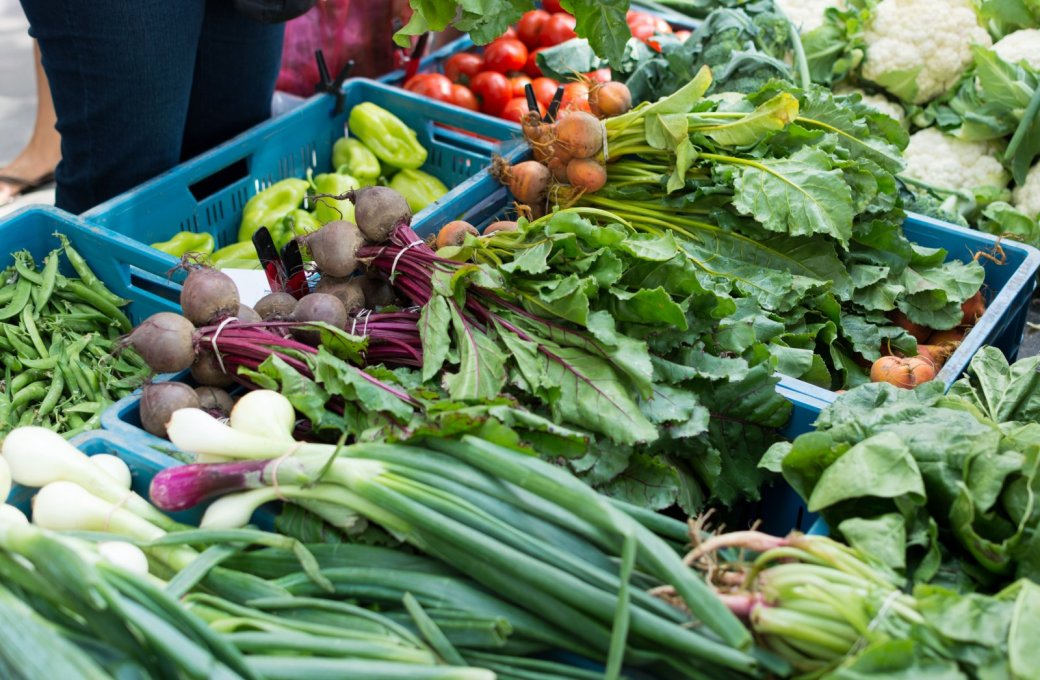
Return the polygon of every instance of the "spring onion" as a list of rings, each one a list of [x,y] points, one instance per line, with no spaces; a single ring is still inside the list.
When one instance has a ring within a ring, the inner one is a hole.
[[[132,477],[130,469],[124,461],[118,457],[110,454],[96,454],[87,458],[89,462],[103,471],[115,480],[124,488],[130,490],[132,482]]]
[[[8,434],[3,441],[2,454],[10,468],[11,476],[14,482],[28,487],[41,487],[57,481],[72,482],[88,490],[93,495],[119,505],[159,527],[170,530],[177,528],[178,524],[153,506],[145,499],[130,491],[112,476],[89,462],[88,457],[55,432],[42,427],[19,427]]]
[[[270,390],[256,390],[248,392],[239,398],[230,414],[229,424],[233,429],[261,437],[268,437],[277,441],[293,441],[292,433],[296,423],[296,415],[292,404],[280,393]]]
[[[144,576],[149,573],[147,556],[141,549],[134,545],[125,541],[103,541],[96,544],[97,551],[102,558],[108,562],[132,573]]]
[[[28,524],[28,519],[22,511],[15,507],[5,503],[6,504],[0,504],[0,523],[11,522],[19,524]]]
[[[702,673],[753,673],[759,662],[739,649],[751,642],[744,627],[662,539],[601,496],[547,462],[468,437],[462,442],[434,442],[441,452],[415,446],[368,444],[339,447],[318,444],[278,442],[233,430],[202,412],[175,411],[168,429],[175,444],[191,452],[242,458],[277,457],[273,460],[246,460],[222,464],[197,464],[164,470],[152,480],[151,497],[164,509],[181,509],[223,494],[269,489],[292,502],[305,499],[342,504],[545,620],[573,631],[580,644],[610,662],[607,677],[617,677],[622,650],[626,659],[670,658],[672,666],[698,662]],[[689,610],[721,639],[700,633],[682,613],[627,587],[629,572],[637,566],[645,577],[675,586]],[[225,515],[247,518],[256,504],[270,498],[270,494],[238,494],[227,502],[243,506]],[[567,544],[584,544],[592,560],[576,560],[566,548],[541,536],[568,535]],[[483,509],[504,501],[511,507],[510,523]],[[462,496],[452,491],[453,485],[465,487]],[[336,584],[334,569],[324,573]],[[378,573],[382,583],[389,575]]]
[[[6,460],[2,457],[0,457],[0,502],[6,502],[11,490],[12,482],[11,470]]]

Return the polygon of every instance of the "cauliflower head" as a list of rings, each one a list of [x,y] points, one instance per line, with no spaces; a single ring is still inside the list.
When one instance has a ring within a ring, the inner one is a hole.
[[[906,166],[903,174],[935,187],[963,191],[971,191],[984,187],[1006,188],[1010,178],[1006,170],[998,159],[996,146],[989,142],[969,142],[945,134],[936,128],[926,128],[911,135],[908,145],[904,152]]]
[[[1009,34],[998,41],[993,45],[993,49],[1000,58],[1009,63],[1017,63],[1024,62],[1032,69],[1040,71],[1040,29],[1022,29]]]
[[[825,10],[831,7],[844,8],[845,4],[844,0],[775,0],[775,3],[787,18],[798,28],[801,33],[807,33],[823,25],[825,18]]]
[[[863,32],[868,51],[862,69],[863,77],[883,87],[893,95],[906,102],[923,104],[943,93],[956,82],[973,61],[971,44],[989,47],[993,44],[988,33],[981,25],[970,0],[882,0],[877,6],[873,19]]]
[[[1014,206],[1020,211],[1034,218],[1040,219],[1040,162],[1031,168],[1022,184],[1014,189],[1012,199]]]

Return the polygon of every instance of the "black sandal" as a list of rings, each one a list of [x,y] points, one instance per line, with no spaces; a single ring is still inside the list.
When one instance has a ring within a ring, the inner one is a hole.
[[[27,194],[40,189],[54,182],[54,173],[50,172],[35,180],[29,180],[12,176],[0,175],[0,183],[5,183],[15,187],[16,191],[12,193],[7,202],[11,202],[21,195]]]

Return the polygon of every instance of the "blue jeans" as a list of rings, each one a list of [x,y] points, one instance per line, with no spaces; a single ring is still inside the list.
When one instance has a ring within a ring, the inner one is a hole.
[[[76,215],[159,174],[269,117],[271,99],[279,69],[284,26],[259,24],[237,13],[229,0],[21,0],[30,24],[30,34],[39,41],[43,66],[50,82],[61,140],[62,159],[56,170],[56,205]]]

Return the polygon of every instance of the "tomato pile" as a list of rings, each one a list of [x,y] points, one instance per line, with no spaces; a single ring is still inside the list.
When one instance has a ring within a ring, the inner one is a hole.
[[[558,0],[542,2],[543,8],[526,12],[518,23],[485,47],[482,54],[467,52],[451,55],[443,64],[443,73],[424,73],[415,75],[405,83],[405,89],[440,101],[519,123],[529,110],[525,90],[527,83],[532,85],[540,112],[544,115],[558,88],[562,85],[564,89],[560,110],[590,111],[588,97],[590,84],[611,80],[609,67],[586,73],[581,80],[563,84],[542,75],[536,61],[537,52],[575,38],[576,19],[561,8]],[[633,36],[655,47],[652,37],[658,33],[673,33],[672,29],[665,20],[647,13],[628,11],[627,21]]]

